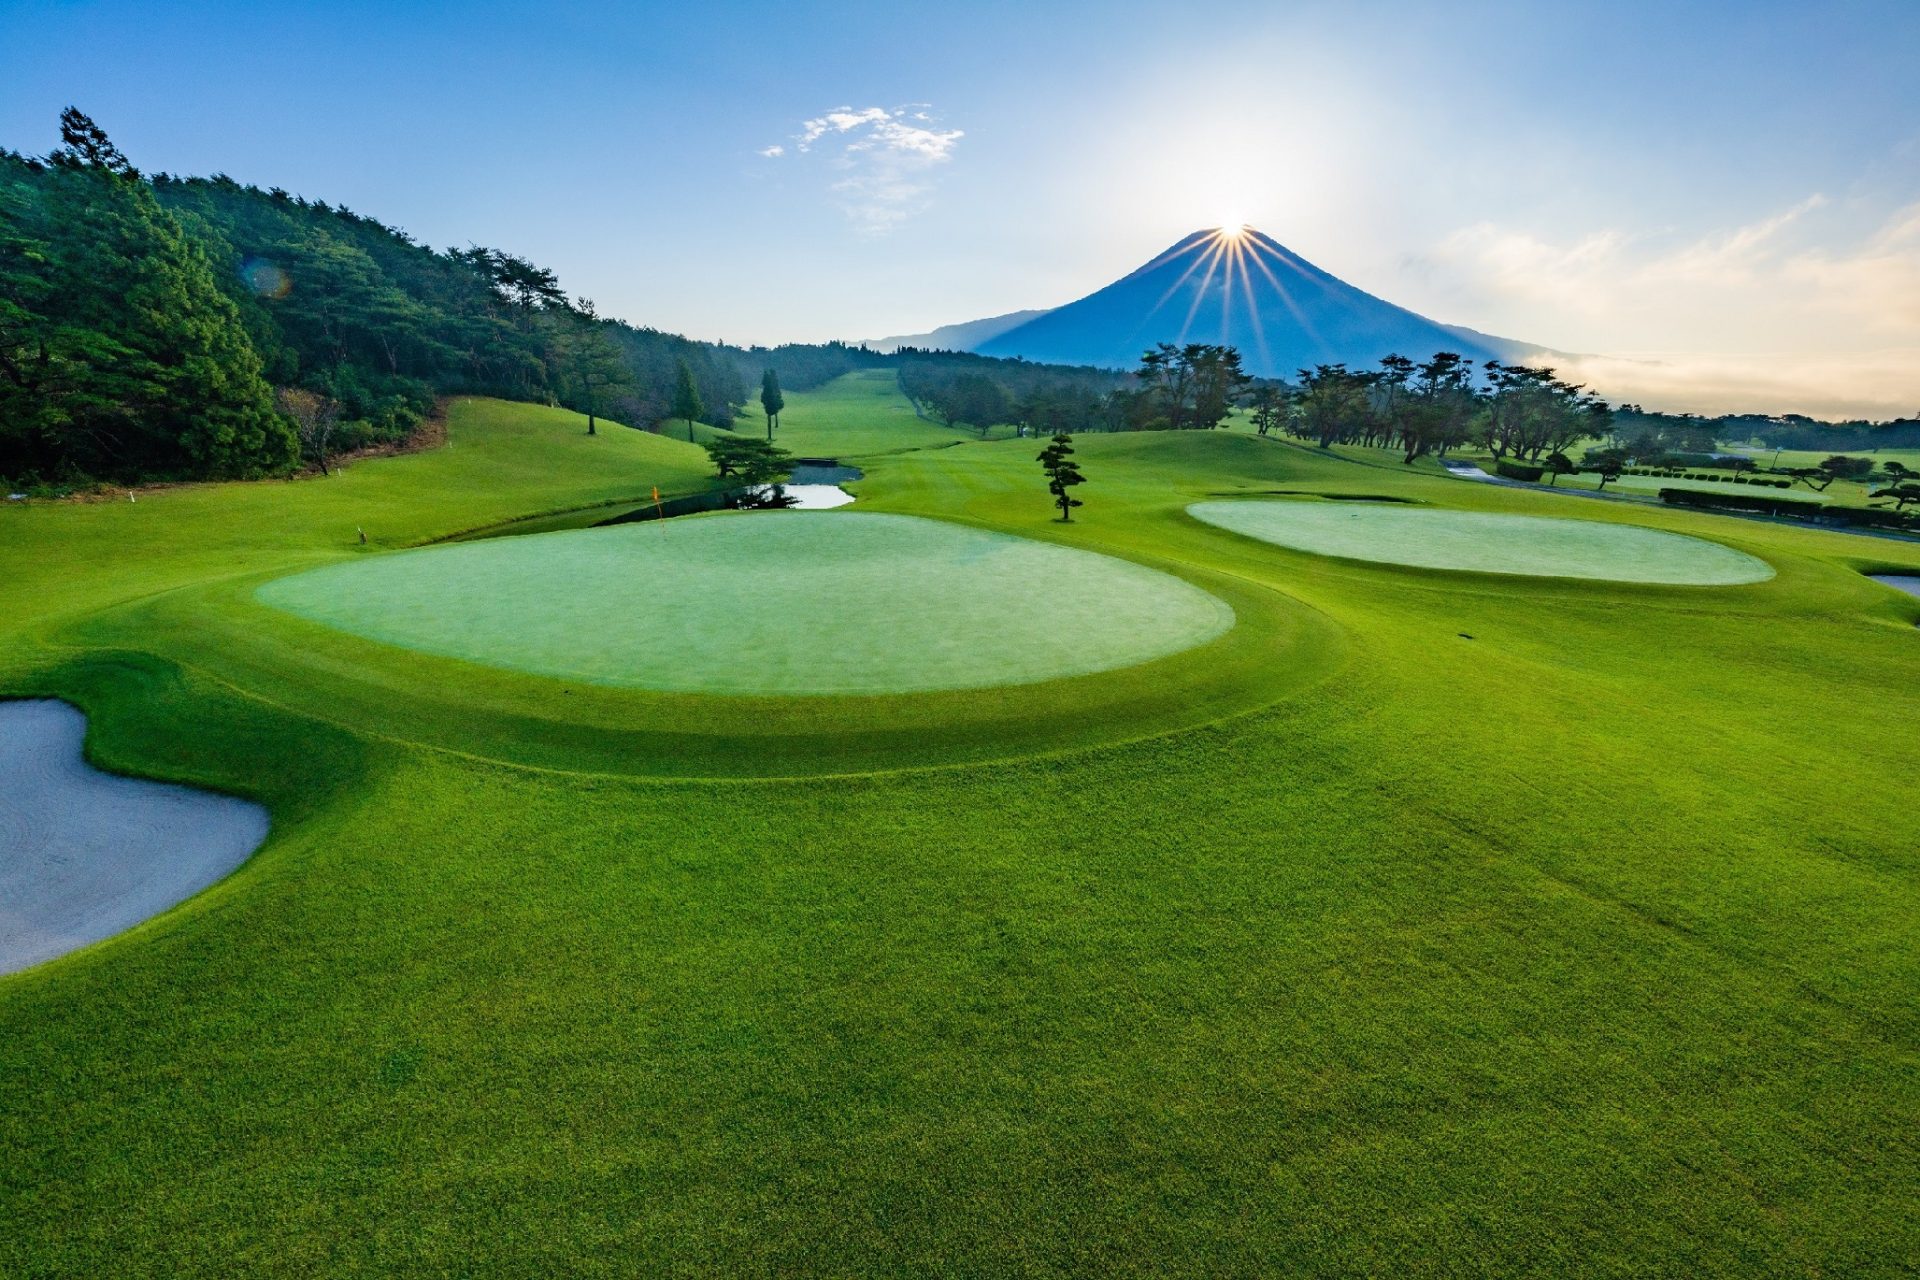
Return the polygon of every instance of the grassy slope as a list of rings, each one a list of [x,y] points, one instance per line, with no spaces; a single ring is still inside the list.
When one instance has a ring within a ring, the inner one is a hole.
[[[913,405],[900,394],[895,372],[882,369],[845,374],[814,393],[786,393],[787,406],[781,415],[776,443],[799,456],[855,459],[863,455],[942,447],[979,439],[978,431],[947,427],[916,417]],[[736,422],[740,434],[764,433],[764,420],[756,398]],[[995,436],[1010,434],[1006,428],[996,428]]]
[[[43,616],[67,615],[186,583],[359,550],[357,530],[365,530],[370,550],[403,545],[536,512],[646,496],[656,484],[664,494],[695,492],[712,486],[705,453],[678,442],[607,423],[592,437],[585,435],[585,418],[570,411],[463,398],[449,404],[448,445],[425,452],[353,464],[332,477],[238,486],[199,485],[144,491],[133,502],[37,503],[0,509],[0,534],[10,577],[9,632]]]
[[[515,768],[332,727],[165,660],[187,628],[103,629],[156,655],[19,647],[10,679],[86,700],[105,760],[250,790],[275,806],[275,838],[231,880],[137,932],[0,986],[0,1274],[676,1272],[1898,1274],[1915,1254],[1920,823],[1911,804],[1918,603],[1856,577],[1854,567],[1920,561],[1908,547],[1684,513],[1580,502],[1580,514],[1708,535],[1770,559],[1780,576],[1750,587],[1698,590],[1507,580],[1319,560],[1204,528],[1179,509],[1213,492],[1378,492],[1491,510],[1562,514],[1577,500],[1368,468],[1223,433],[1082,439],[1088,505],[1072,528],[1050,524],[1027,441],[876,458],[860,488],[866,508],[934,514],[1148,560],[1297,600],[1340,636],[1342,667],[1310,691],[1202,728],[1045,758],[814,782],[663,782]],[[110,544],[90,507],[0,542],[0,570],[41,572],[42,613],[73,612],[167,581],[316,555],[273,522],[188,521],[126,562],[66,549]],[[275,700],[324,709],[358,676],[287,664]],[[533,472],[467,501],[482,507],[555,505]],[[407,538],[478,522],[454,502],[421,510]],[[439,666],[418,678],[479,692],[483,680]],[[1297,661],[1263,615],[1267,665]]]

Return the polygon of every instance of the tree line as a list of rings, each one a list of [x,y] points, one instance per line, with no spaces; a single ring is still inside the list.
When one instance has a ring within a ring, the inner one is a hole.
[[[1552,369],[1489,361],[1479,368],[1459,353],[1441,352],[1421,363],[1397,354],[1382,358],[1379,369],[1349,369],[1344,363],[1324,364],[1300,371],[1298,385],[1263,384],[1250,399],[1256,429],[1265,435],[1274,430],[1324,446],[1351,444],[1397,449],[1406,463],[1468,445],[1484,448],[1496,458],[1535,463],[1561,456],[1580,441],[1608,433],[1612,408],[1585,388],[1556,377]]]
[[[736,351],[602,318],[588,299],[569,298],[551,272],[511,253],[479,246],[437,251],[348,208],[215,178],[144,176],[91,119],[71,108],[61,116],[62,145],[43,158],[0,150],[0,476],[17,485],[279,475],[336,451],[403,439],[422,423],[440,395],[478,394],[560,405],[646,427],[670,418],[679,370],[686,366],[698,386],[705,421],[724,427],[747,396]]]
[[[904,348],[894,354],[901,389],[923,415],[946,425],[976,429],[983,435],[996,426],[1013,426],[1033,435],[1050,436],[1060,433],[1213,428],[1228,418],[1249,381],[1235,348],[1208,344],[1160,344],[1143,355],[1139,368],[1131,372],[1086,367],[1045,365],[1020,360]]]
[[[1877,422],[1860,419],[1838,421],[1818,419],[1803,415],[1730,414],[1713,416],[1647,410],[1637,404],[1624,404],[1616,413],[1616,432],[1633,443],[1663,445],[1673,452],[1709,451],[1718,442],[1752,443],[1775,449],[1822,452],[1867,451],[1920,448],[1920,415]]]

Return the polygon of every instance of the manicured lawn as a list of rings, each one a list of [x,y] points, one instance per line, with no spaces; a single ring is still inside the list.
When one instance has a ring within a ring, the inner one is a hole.
[[[851,459],[866,455],[949,446],[982,438],[976,429],[948,427],[916,416],[913,405],[899,393],[897,376],[890,368],[847,374],[813,391],[785,391],[786,407],[780,416],[776,444],[799,456]],[[736,422],[737,433],[764,436],[765,422],[755,399]],[[1003,438],[1011,434],[1011,429],[1002,427],[991,434]]]
[[[1178,578],[1131,563],[1041,542],[911,517],[852,513],[743,513],[485,541],[340,564],[269,582],[255,593],[263,603],[388,644],[564,679],[682,692],[777,694],[890,693],[1027,683],[1130,665],[1206,642],[1233,625],[1229,606]]]
[[[126,503],[0,509],[0,690],[61,695],[89,710],[96,763],[257,797],[274,815],[267,845],[229,879],[126,935],[0,981],[0,1275],[1847,1275],[1907,1275],[1920,1251],[1920,813],[1910,793],[1920,762],[1920,602],[1863,578],[1862,570],[1920,572],[1920,547],[1396,472],[1232,432],[1080,438],[1086,508],[1054,524],[1029,440],[867,453],[853,511],[907,514],[1127,560],[1227,601],[1237,625],[1200,647],[1094,675],[978,691],[848,697],[725,697],[570,684],[361,639],[255,601],[261,585],[321,565],[406,563],[394,549],[519,515],[706,483],[700,454],[638,432],[585,438],[572,414],[477,403],[456,410],[446,450],[358,465],[336,480],[169,491]],[[1189,504],[1282,494],[1387,494],[1445,511],[1564,516],[1702,537],[1767,561],[1777,576],[1735,590],[1419,570],[1289,552],[1188,517]],[[747,631],[715,639],[752,661]]]
[[[1628,494],[1654,500],[1662,488],[1750,495],[1822,505],[1832,501],[1863,505],[1868,497],[1868,487],[1838,480],[1825,491],[1817,491],[1805,485],[1795,484],[1787,488],[1735,484],[1731,481],[1691,480],[1681,477],[1665,477],[1623,474],[1605,486],[1605,492]],[[1559,477],[1554,487],[1596,490],[1600,488],[1599,477],[1591,472]]]
[[[1224,501],[1192,504],[1187,510],[1199,520],[1263,541],[1316,554],[1415,567],[1488,573],[1599,579],[1626,582],[1709,585],[1752,583],[1773,576],[1772,568],[1754,556],[1702,539],[1622,524],[1460,511],[1423,510],[1377,504],[1282,501]]]
[[[1754,446],[1728,446],[1720,451],[1743,454],[1751,458],[1761,467],[1777,466],[1781,468],[1814,467],[1837,453],[1845,456],[1869,458],[1879,466],[1888,461],[1897,461],[1911,469],[1920,470],[1920,449],[1844,450],[1779,450]]]

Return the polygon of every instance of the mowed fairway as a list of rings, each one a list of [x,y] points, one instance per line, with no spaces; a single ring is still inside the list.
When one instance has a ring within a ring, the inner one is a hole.
[[[1196,519],[1264,541],[1316,554],[1422,568],[1664,584],[1723,585],[1757,582],[1773,576],[1773,569],[1754,556],[1702,539],[1624,524],[1461,511],[1423,510],[1384,504],[1236,501],[1197,503],[1187,509]]]
[[[776,443],[799,456],[850,458],[916,449],[939,448],[981,439],[980,433],[974,429],[949,427],[917,416],[913,405],[900,394],[893,369],[880,369],[849,373],[814,391],[786,393],[787,406],[780,416]],[[737,434],[754,435],[764,431],[765,422],[756,400],[737,421]],[[999,436],[1011,434],[1011,428],[996,428]]]
[[[261,602],[370,638],[432,653],[549,676],[675,692],[767,694],[894,693],[1028,683],[1131,665],[1206,642],[1233,624],[1230,607],[1177,578],[1115,558],[930,520],[892,515],[774,512],[724,515],[492,540],[328,567],[268,583],[256,593]]]
[[[1906,1276],[1919,1253],[1920,1119],[1920,602],[1862,575],[1920,572],[1920,545],[1480,484],[1356,463],[1234,432],[1079,437],[1086,507],[1056,524],[1028,439],[910,450],[926,424],[866,428],[858,506],[807,520],[890,512],[1124,560],[1230,603],[1237,623],[1213,641],[1132,668],[989,690],[850,697],[678,695],[549,679],[361,639],[255,600],[260,586],[327,566],[403,565],[441,553],[399,550],[510,517],[706,482],[698,450],[535,407],[456,405],[447,449],[355,465],[334,480],[155,492],[127,502],[0,507],[0,691],[67,698],[88,711],[93,764],[244,795],[272,811],[269,840],[227,880],[126,934],[0,981],[0,1276],[665,1275]],[[1287,551],[1189,517],[1194,502],[1366,494],[1501,516],[1561,516],[1701,538],[1765,560],[1776,576],[1735,589],[1431,571]],[[637,548],[738,518],[634,527]],[[743,631],[720,634],[729,662],[758,660]],[[840,390],[802,401],[827,432]]]

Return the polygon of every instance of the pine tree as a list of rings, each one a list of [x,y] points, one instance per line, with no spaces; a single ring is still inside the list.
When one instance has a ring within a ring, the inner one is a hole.
[[[260,362],[232,301],[219,289],[205,256],[159,206],[144,184],[101,171],[71,173],[56,191],[65,197],[67,237],[62,265],[70,287],[59,292],[77,301],[84,323],[127,350],[118,368],[101,373],[127,390],[108,430],[130,445],[128,461],[149,461],[156,469],[212,477],[254,476],[287,470],[298,457],[292,429],[275,414]],[[120,287],[110,293],[87,289],[86,281],[114,278]]]
[[[13,304],[0,310],[0,358],[8,367],[9,420],[16,405],[26,410],[24,431],[0,440],[0,456],[12,465],[75,478],[238,477],[284,472],[294,466],[299,452],[292,428],[275,410],[261,363],[233,302],[219,286],[207,259],[96,124],[72,108],[61,117],[64,144],[32,186],[17,182],[23,165],[8,166],[7,230],[0,237],[0,282]]]
[[[1053,436],[1050,443],[1037,458],[1048,478],[1048,489],[1062,513],[1061,521],[1071,522],[1071,509],[1085,505],[1070,495],[1069,488],[1085,483],[1085,478],[1070,457],[1074,452],[1069,435],[1062,433]]]
[[[767,422],[767,437],[770,442],[774,437],[778,415],[784,410],[784,400],[775,371],[768,367],[763,374],[760,399]]]
[[[587,435],[596,435],[598,407],[603,397],[631,384],[631,374],[618,347],[607,334],[592,301],[582,297],[572,312],[560,345],[560,352],[571,381],[571,397],[587,416]]]
[[[691,365],[682,357],[678,362],[677,381],[670,412],[672,417],[684,419],[687,423],[688,441],[694,442],[694,423],[705,411]]]

